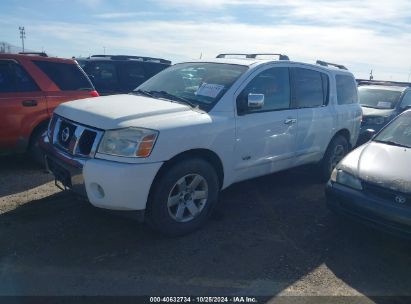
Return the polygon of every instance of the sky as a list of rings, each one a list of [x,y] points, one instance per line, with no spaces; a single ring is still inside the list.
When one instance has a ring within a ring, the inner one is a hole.
[[[318,59],[345,65],[359,78],[368,78],[372,68],[375,79],[403,81],[411,80],[411,0],[336,0],[332,1],[318,0],[284,0],[280,1],[260,0],[155,0],[150,1],[116,0],[42,0],[0,0],[0,40],[20,46],[18,26],[24,26],[26,31],[25,45],[27,49],[46,52],[60,57],[85,56],[92,54],[117,54],[159,57],[177,62],[193,59],[214,57],[220,53],[234,52],[249,53],[286,53],[292,60],[313,63]]]

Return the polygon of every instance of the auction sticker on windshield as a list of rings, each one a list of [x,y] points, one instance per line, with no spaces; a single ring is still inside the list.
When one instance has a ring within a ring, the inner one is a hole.
[[[203,83],[198,89],[196,93],[196,95],[200,95],[202,96],[214,98],[224,89],[224,85],[215,84],[211,84]]]

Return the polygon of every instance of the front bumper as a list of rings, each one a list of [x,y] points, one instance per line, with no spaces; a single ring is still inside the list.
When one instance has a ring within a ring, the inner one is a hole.
[[[330,209],[338,213],[372,226],[378,229],[407,238],[411,238],[411,207],[406,205],[404,206],[395,205],[395,202],[387,201],[348,187],[336,183],[328,182],[326,189],[327,204]]]
[[[56,179],[56,184],[61,185],[64,189],[68,189],[88,199],[89,202],[96,207],[114,210],[145,210],[151,186],[158,171],[163,163],[162,162],[143,164],[133,164],[116,162],[91,158],[86,158],[74,157],[69,154],[58,149],[49,143],[47,136],[44,136],[41,146],[45,152],[46,164],[47,168],[53,173]]]

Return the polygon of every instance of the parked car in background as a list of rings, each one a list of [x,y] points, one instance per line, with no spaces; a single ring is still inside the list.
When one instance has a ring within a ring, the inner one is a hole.
[[[411,171],[409,167],[411,163],[411,110],[406,110],[384,128],[368,143],[358,148],[346,156],[334,170],[326,191],[328,204],[330,208],[340,214],[355,218],[360,221],[397,234],[411,237]]]
[[[249,54],[243,59],[229,59],[223,54],[216,59],[181,63],[168,68],[141,85],[131,94],[107,96],[80,102],[64,104],[57,108],[44,141],[48,166],[62,189],[71,189],[84,196],[95,206],[109,209],[145,212],[150,224],[156,229],[168,235],[181,235],[197,229],[206,221],[218,199],[219,191],[234,183],[309,163],[316,163],[323,178],[328,179],[333,169],[356,142],[360,129],[361,109],[358,103],[357,87],[353,75],[343,67],[319,61],[317,65],[289,61],[287,56],[280,54],[280,60],[259,60],[256,54]]]
[[[164,69],[171,65],[171,61],[165,60],[164,59],[138,56],[114,55],[93,55],[87,58],[78,58],[77,61],[89,76],[98,91],[101,95],[122,94],[131,92],[133,90],[145,81]]]
[[[359,80],[359,98],[363,111],[363,120],[361,126],[361,130],[359,138],[358,145],[362,144],[369,140],[372,136],[388,123],[396,116],[411,106],[411,83],[396,82]]]
[[[46,131],[53,110],[61,103],[72,100],[98,96],[98,95],[88,77],[74,60],[49,57],[44,53],[0,54],[0,153],[21,152],[29,151],[36,160],[42,161],[41,152],[38,147],[38,141],[42,133]]]

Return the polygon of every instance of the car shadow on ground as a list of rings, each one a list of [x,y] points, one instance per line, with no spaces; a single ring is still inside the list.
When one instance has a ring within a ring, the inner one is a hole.
[[[111,294],[178,295],[197,294],[278,295],[294,285],[297,292],[303,279],[316,288],[310,292],[321,294],[326,290],[341,291],[341,281],[354,290],[367,295],[390,295],[409,294],[411,290],[411,259],[409,255],[411,247],[409,243],[345,221],[340,221],[325,208],[324,185],[316,181],[311,169],[299,168],[287,172],[283,172],[233,185],[222,193],[219,206],[208,224],[201,230],[181,238],[167,238],[157,234],[144,225],[132,220],[95,208],[67,193],[59,193],[46,198],[28,203],[0,216],[0,294]]]
[[[32,189],[42,185],[53,180],[51,175],[45,173],[45,168],[35,163],[31,158],[26,155],[12,155],[8,156],[0,156],[0,198],[6,196],[18,193]]]

